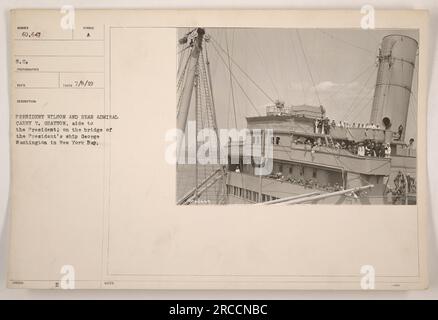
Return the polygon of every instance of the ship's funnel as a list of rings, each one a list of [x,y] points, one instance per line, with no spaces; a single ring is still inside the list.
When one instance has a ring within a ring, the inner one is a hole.
[[[407,36],[401,35],[389,35],[383,38],[379,55],[379,65],[370,122],[392,131],[399,132],[400,125],[402,129],[402,133],[399,139],[404,141],[412,82],[418,45],[416,40]]]

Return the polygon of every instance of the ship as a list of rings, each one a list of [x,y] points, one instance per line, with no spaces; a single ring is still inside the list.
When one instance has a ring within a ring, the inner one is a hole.
[[[348,123],[341,120],[331,119],[322,105],[288,105],[283,101],[277,100],[266,106],[264,115],[246,117],[247,137],[226,144],[228,161],[205,164],[177,164],[177,205],[200,204],[243,204],[266,205],[317,204],[416,205],[416,151],[414,139],[405,136],[418,46],[416,39],[400,34],[391,34],[383,37],[376,59],[377,74],[369,123]],[[209,126],[218,134],[214,96],[207,46],[212,40],[203,28],[194,28],[185,34],[178,42],[187,53],[185,60],[181,58],[177,84],[178,103],[177,110],[177,128],[186,134],[188,117],[191,108],[196,120],[195,133]],[[244,156],[245,140],[260,144],[260,155],[248,158]],[[266,158],[268,143],[270,148],[271,171],[261,174],[259,169]],[[230,56],[227,63],[230,68],[230,82],[232,80]]]

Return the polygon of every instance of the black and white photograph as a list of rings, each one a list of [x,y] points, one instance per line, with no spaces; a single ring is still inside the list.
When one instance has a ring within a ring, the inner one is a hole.
[[[416,205],[417,161],[416,153],[417,137],[417,105],[419,32],[415,29],[360,29],[224,28],[178,28],[177,35],[177,127],[176,204],[181,205],[206,205],[245,204],[268,205],[314,204],[388,205]]]
[[[153,304],[162,318],[261,317],[276,319],[294,308],[279,309],[268,301],[314,299],[429,299],[437,296],[438,220],[434,218],[438,180],[434,137],[438,134],[437,94],[433,89],[437,84],[438,5],[418,4],[363,3],[355,0],[329,6],[327,2],[262,3],[217,5],[176,3],[169,9],[164,3],[146,7],[148,0],[124,10],[118,2],[90,7],[78,1],[49,8],[40,1],[27,8],[7,0],[3,3],[3,67],[0,127],[2,144],[0,215],[0,299],[164,299],[164,304]]]

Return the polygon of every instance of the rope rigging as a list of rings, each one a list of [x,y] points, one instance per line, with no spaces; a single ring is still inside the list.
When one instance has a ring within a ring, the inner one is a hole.
[[[306,100],[306,95],[303,83],[303,78],[300,66],[298,62],[298,54],[296,46],[293,39],[292,34],[288,38],[290,41],[291,46],[294,58],[295,65],[299,75],[300,80],[300,84],[303,96],[303,104],[305,104]]]
[[[226,38],[226,46],[228,61],[228,66],[230,81],[230,86],[232,102],[234,116],[235,128],[238,128],[237,123],[236,108],[234,92],[233,80],[232,71],[231,56],[229,52],[228,39],[227,34],[225,34]],[[242,187],[244,187],[244,179],[242,175],[242,169],[244,168],[240,168],[240,172]],[[233,31],[233,39],[234,37],[234,29]],[[240,159],[239,161],[239,167],[240,165]]]
[[[256,106],[242,86],[230,68],[230,67],[220,53],[217,48],[213,42],[213,48],[215,49],[220,61],[221,61],[230,73],[232,78],[236,82],[238,86],[241,90],[244,95],[252,107],[256,112],[259,116],[261,115]],[[231,57],[230,60],[232,61]]]
[[[319,29],[316,30],[320,31],[323,35],[324,34],[332,39],[336,40],[343,43],[360,50],[364,51],[368,53],[374,54],[376,53],[370,50],[357,45],[345,40],[334,36],[323,30]]]
[[[280,96],[278,89],[271,75],[270,69],[268,68],[264,62],[265,61],[263,53],[262,46],[259,45],[258,40],[254,34],[252,33],[249,34],[252,35],[255,41],[257,42],[255,46],[251,46],[255,48],[255,52],[258,56],[260,60],[261,65],[264,67],[266,73],[277,96],[278,99]]]
[[[178,99],[177,106],[177,118],[179,115],[184,92],[184,112],[188,113],[191,108],[190,97],[193,96],[195,124],[196,128],[196,153],[195,166],[191,168],[187,166],[184,170],[179,164],[181,174],[186,174],[185,178],[178,179],[178,183],[183,183],[187,188],[187,181],[194,181],[194,188],[189,192],[190,198],[183,197],[178,200],[178,204],[186,204],[209,203],[212,201],[218,203],[223,200],[225,182],[223,166],[219,164],[204,164],[199,168],[198,150],[202,142],[208,149],[204,150],[209,153],[214,152],[212,148],[216,145],[208,143],[214,143],[203,129],[213,129],[218,137],[218,132],[216,116],[214,107],[207,49],[207,45],[208,39],[203,37],[205,33],[203,29],[198,28],[194,34],[188,33],[181,39],[180,45],[191,41],[189,45],[179,52],[181,59],[186,55],[186,61],[180,60],[179,62],[177,88]],[[191,50],[187,50],[190,46]],[[207,156],[215,156],[211,154]],[[194,37],[190,40],[189,37]]]
[[[354,109],[354,107],[358,105],[356,105],[357,100],[363,91],[364,91],[368,84],[374,74],[375,69],[372,69],[372,70],[361,89],[358,93],[353,99],[351,104],[347,110],[347,112],[345,113],[343,118],[346,119],[350,116],[350,114]]]
[[[343,92],[343,89],[347,86],[355,82],[356,81],[368,72],[371,68],[376,66],[375,62],[374,62],[363,69],[354,77],[348,81],[347,81],[342,85],[340,86],[342,87],[330,95],[329,96],[330,99],[337,95],[341,92]]]
[[[247,79],[252,82],[254,86],[260,90],[260,92],[272,102],[275,103],[275,100],[266,93],[252,78],[248,73],[244,71],[234,59],[230,58],[230,60],[242,73]],[[225,54],[227,54],[227,52],[212,36],[211,39],[216,46]]]
[[[314,80],[306,53],[305,52],[301,37],[299,31],[300,30],[296,30],[297,36],[299,41],[300,47],[302,51],[307,68],[308,72],[309,72],[310,78],[312,82],[319,104],[320,105],[322,105],[319,93]]]

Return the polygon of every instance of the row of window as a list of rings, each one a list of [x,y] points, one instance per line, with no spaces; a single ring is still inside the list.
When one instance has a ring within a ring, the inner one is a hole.
[[[274,137],[271,138],[273,146],[274,144],[279,145],[280,141],[280,137],[278,136]]]
[[[304,168],[303,166],[299,166],[299,174],[300,176],[304,176]],[[316,168],[312,168],[312,176],[313,178],[317,178],[317,170]],[[283,172],[283,166],[284,165],[280,164],[278,166],[278,172],[284,173]],[[288,169],[289,174],[292,175],[293,171],[293,165],[290,165]],[[286,167],[287,169],[287,166]]]
[[[259,202],[259,192],[254,191],[243,188],[237,187],[235,186],[227,185],[227,194],[229,195],[233,195],[240,198],[248,200],[252,202]],[[261,202],[265,202],[279,199],[279,198],[265,194],[261,194]]]
[[[261,136],[259,135],[253,135],[251,138],[251,140],[252,144],[259,145],[261,144]],[[280,143],[280,137],[278,136],[273,136],[275,137],[271,137],[271,141],[273,145],[279,145]]]

